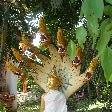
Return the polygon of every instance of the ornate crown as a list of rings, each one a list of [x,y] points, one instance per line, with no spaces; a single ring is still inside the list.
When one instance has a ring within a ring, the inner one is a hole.
[[[51,74],[47,77],[49,78],[53,78],[55,83],[59,85],[60,86],[61,85],[61,81],[57,74],[55,64],[51,72]]]

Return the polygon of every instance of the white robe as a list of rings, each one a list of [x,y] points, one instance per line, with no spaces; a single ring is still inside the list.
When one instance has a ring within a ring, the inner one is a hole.
[[[45,108],[44,112],[67,112],[67,111],[66,99],[63,93],[58,91],[59,90],[50,90],[44,97],[45,104]]]

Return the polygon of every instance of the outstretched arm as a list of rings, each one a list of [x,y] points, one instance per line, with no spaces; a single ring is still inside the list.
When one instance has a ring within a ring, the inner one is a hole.
[[[67,90],[64,91],[64,93],[66,97],[67,98],[73,94],[75,92],[82,86],[86,83],[85,76],[86,78],[86,74],[84,73],[85,74],[81,74],[81,75],[76,77],[75,79],[70,82],[71,84],[72,85],[68,87]]]
[[[86,83],[90,80],[93,74],[93,72],[95,69],[98,63],[98,59],[97,58],[93,58],[89,66],[86,71],[82,74],[73,78],[70,80],[70,85],[72,85],[68,87],[67,90],[64,91],[66,98],[67,98],[73,94],[75,92]],[[80,67],[79,67],[76,69],[80,69]]]

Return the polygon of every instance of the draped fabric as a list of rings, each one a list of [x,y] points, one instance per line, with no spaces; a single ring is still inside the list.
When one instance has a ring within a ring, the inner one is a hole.
[[[58,91],[59,90],[50,90],[44,97],[45,104],[45,108],[44,112],[67,112],[67,111],[66,99],[63,93]]]

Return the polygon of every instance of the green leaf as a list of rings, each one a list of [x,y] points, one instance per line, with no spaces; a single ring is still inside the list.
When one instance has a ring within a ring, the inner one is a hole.
[[[81,48],[84,48],[83,43],[85,43],[86,39],[87,33],[86,29],[82,26],[80,28],[79,26],[76,30],[76,39],[78,39],[78,42]]]
[[[112,82],[112,73],[109,79],[110,82]]]
[[[98,18],[102,18],[104,9],[104,5],[103,0],[88,0],[91,1],[91,7],[93,11],[93,14]]]
[[[112,4],[112,0],[105,0],[106,2]]]
[[[68,42],[67,51],[67,52],[71,60],[73,60],[75,58],[76,54],[76,47],[75,43],[71,40]]]
[[[94,14],[96,17],[97,18],[102,18],[103,14],[104,6],[103,0],[84,0],[82,4],[81,10],[81,14],[83,12],[85,17],[89,16]]]
[[[97,44],[97,47],[96,47],[98,51],[98,54],[101,55],[102,55],[102,54],[106,47],[109,41],[112,34],[112,24],[111,19],[107,19],[105,20],[101,23],[100,30],[100,38]]]
[[[98,54],[99,56],[102,55],[102,54],[104,51],[110,39],[110,33],[106,32],[100,37],[100,38],[97,44],[97,47],[96,47],[98,51]]]
[[[99,32],[98,28],[99,28],[98,20],[93,14],[92,16],[88,16],[88,19],[87,24],[88,30],[90,34],[93,39],[93,47],[94,47],[96,40],[99,34]]]
[[[103,0],[84,0],[82,4],[81,10],[80,14],[82,15],[82,13],[83,13],[87,20],[87,22],[88,30],[90,34],[93,38],[93,47],[94,47],[96,40],[99,35],[99,28],[98,30],[99,26],[98,19],[99,17],[101,19],[103,15],[104,8],[104,4]]]
[[[82,3],[81,9],[81,13],[83,13],[86,18],[88,15],[91,15],[92,9],[90,7],[90,0],[84,0]],[[88,9],[89,9],[89,10],[88,11]]]
[[[107,81],[108,83],[108,81],[112,81],[111,78],[112,80],[112,49],[108,47],[107,47],[102,54],[103,55],[100,55],[101,60],[101,64],[103,68],[104,72],[104,75]]]
[[[106,6],[105,6],[104,10],[104,14],[110,16],[111,18],[112,14],[112,6],[108,5]]]

